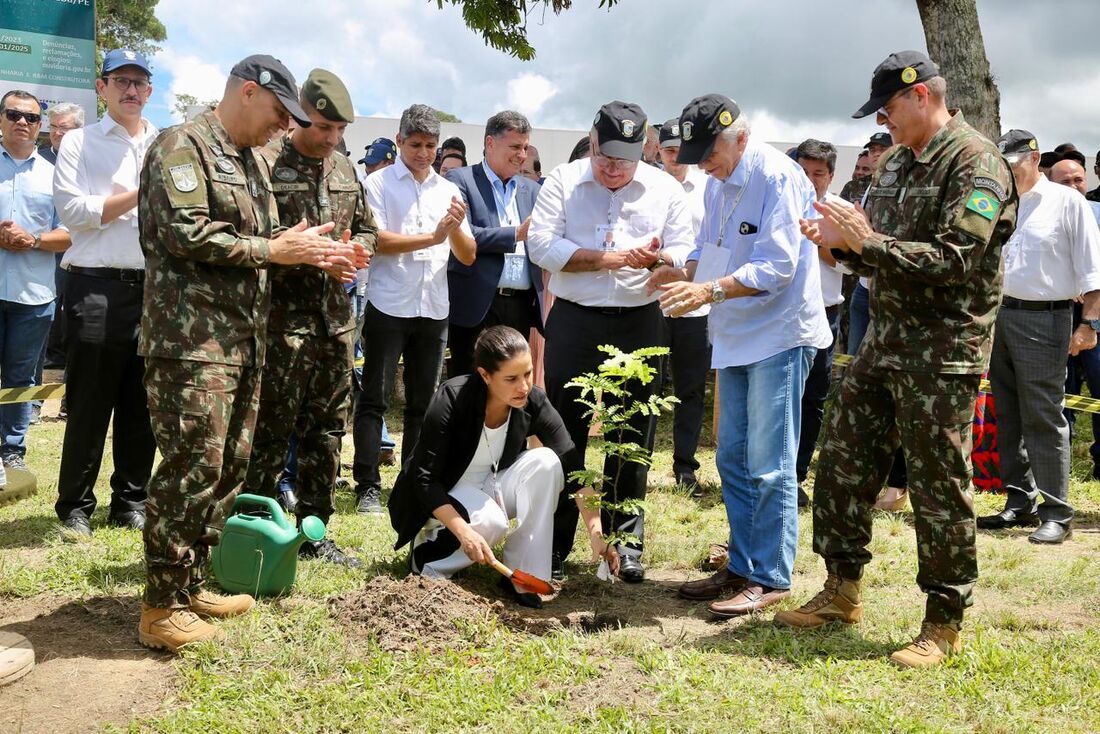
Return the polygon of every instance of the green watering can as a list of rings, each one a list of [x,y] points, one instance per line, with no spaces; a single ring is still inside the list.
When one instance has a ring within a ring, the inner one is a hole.
[[[287,593],[293,585],[296,577],[298,550],[304,542],[322,540],[325,536],[325,525],[317,516],[308,516],[302,519],[300,529],[296,529],[284,514],[279,504],[271,498],[244,493],[238,496],[223,531],[220,542],[211,550],[214,574],[222,588],[229,592],[250,594],[254,596],[277,596]],[[250,506],[254,508],[247,511],[241,509]]]

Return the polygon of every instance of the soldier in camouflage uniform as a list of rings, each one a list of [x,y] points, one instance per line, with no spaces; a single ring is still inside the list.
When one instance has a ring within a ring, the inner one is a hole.
[[[824,558],[828,574],[824,590],[800,609],[775,615],[777,623],[793,627],[814,627],[832,621],[855,623],[862,614],[859,579],[871,556],[872,507],[900,443],[908,465],[918,549],[918,583],[927,596],[924,624],[916,640],[890,658],[903,667],[933,666],[961,648],[959,629],[977,577],[970,460],[972,420],[980,375],[989,362],[992,328],[1001,297],[1000,249],[1014,228],[1018,200],[1010,170],[995,146],[944,105],[946,85],[933,61],[912,50],[891,55],[874,72],[871,99],[855,116],[877,113],[899,144],[882,156],[867,196],[867,218],[855,209],[829,204],[816,204],[825,219],[803,223],[803,232],[819,245],[827,245],[859,273],[874,276],[871,300],[874,317],[866,340],[844,376],[818,465],[814,497],[814,550]]]
[[[278,476],[286,461],[290,433],[297,435],[299,518],[314,514],[327,523],[333,512],[333,488],[339,469],[340,450],[350,410],[355,322],[350,299],[341,283],[313,267],[277,267],[270,269],[271,303],[259,412],[246,486],[249,491],[276,498]],[[354,122],[354,109],[345,85],[331,72],[315,68],[302,86],[301,103],[313,125],[297,129],[260,151],[272,170],[272,184],[281,224],[335,222],[332,238],[348,236],[373,253],[376,240],[376,224],[349,158],[336,150],[348,123]],[[300,554],[356,567],[362,562],[343,553],[330,539],[302,545]]]
[[[266,269],[269,264],[311,264],[347,278],[355,265],[355,247],[326,238],[333,225],[308,229],[302,224],[271,238],[278,221],[267,164],[253,149],[288,127],[290,113],[303,125],[311,124],[298,103],[294,76],[271,56],[251,56],[234,66],[218,109],[163,132],[148,150],[141,175],[139,201],[140,240],[146,260],[146,282],[139,351],[146,359],[145,383],[154,433],[162,459],[148,485],[147,518],[144,534],[147,575],[138,637],[144,645],[175,651],[192,642],[225,637],[221,630],[196,616],[223,617],[245,612],[254,604],[250,595],[220,596],[203,589],[202,569],[245,478],[257,412],[270,294]]]
[[[860,202],[870,183],[873,166],[870,161],[870,153],[865,147],[857,157],[857,161],[853,177],[841,188],[840,197],[851,203]]]

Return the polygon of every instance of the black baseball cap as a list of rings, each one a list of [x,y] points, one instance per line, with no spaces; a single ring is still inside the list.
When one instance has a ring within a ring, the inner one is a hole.
[[[668,147],[677,147],[681,145],[679,118],[671,118],[661,125],[659,129],[659,147],[663,148]]]
[[[868,150],[871,145],[879,145],[888,148],[893,146],[892,136],[886,132],[877,132],[871,136],[868,142],[865,146]]]
[[[694,99],[684,108],[679,119],[680,125],[681,143],[676,162],[683,164],[697,164],[709,157],[719,134],[731,125],[740,115],[740,110],[736,102],[726,96],[717,94],[708,94]]]
[[[939,68],[928,56],[918,51],[911,50],[893,53],[877,66],[873,73],[869,100],[851,116],[857,119],[862,118],[874,113],[885,105],[894,94],[915,84],[925,81],[939,75]]]
[[[301,127],[308,127],[312,124],[299,102],[299,90],[293,75],[282,62],[269,55],[259,54],[247,57],[236,64],[230,72],[231,76],[253,82],[273,93]]]
[[[594,120],[593,127],[596,133],[600,153],[606,156],[638,162],[641,158],[646,136],[647,119],[643,110],[636,104],[617,101],[612,101],[601,107]]]
[[[1000,137],[997,142],[998,149],[1011,163],[1025,155],[1040,150],[1036,137],[1031,132],[1021,129],[1011,129]]]

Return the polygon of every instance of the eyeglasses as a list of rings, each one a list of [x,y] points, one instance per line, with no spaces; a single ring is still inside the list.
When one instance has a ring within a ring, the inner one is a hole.
[[[143,79],[135,79],[117,76],[106,76],[105,80],[114,84],[115,88],[123,92],[127,91],[131,86],[139,93],[146,91],[150,86],[150,81]]]
[[[604,169],[626,171],[638,166],[638,162],[625,159],[609,157],[601,153],[597,153],[592,156],[593,163]]]
[[[19,110],[11,109],[3,109],[4,115],[9,121],[14,123],[19,121],[20,119],[24,119],[30,125],[38,124],[41,120],[42,116],[41,114],[30,113]]]
[[[909,87],[894,96],[876,111],[876,115],[889,119],[890,115],[888,108],[890,104],[910,93],[916,87]]]

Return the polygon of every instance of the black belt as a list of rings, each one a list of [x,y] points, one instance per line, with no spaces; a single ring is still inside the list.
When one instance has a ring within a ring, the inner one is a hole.
[[[508,297],[526,295],[530,295],[530,289],[497,288],[497,295]]]
[[[580,309],[590,312],[606,315],[618,315],[635,312],[648,308],[655,307],[656,303],[645,304],[640,306],[626,307],[596,306],[588,306],[580,304],[564,299],[557,299],[563,302]]]
[[[1069,309],[1072,305],[1072,300],[1042,301],[1021,300],[1010,296],[1003,296],[1002,305],[1006,308],[1019,310],[1034,311],[1049,311]]]
[[[135,283],[143,283],[145,276],[145,269],[126,269],[102,267],[86,267],[73,265],[69,264],[68,268],[69,272],[97,278],[116,280],[124,282]]]
[[[840,303],[835,305],[825,307],[825,312],[828,320],[831,321],[835,319],[839,311]]]

